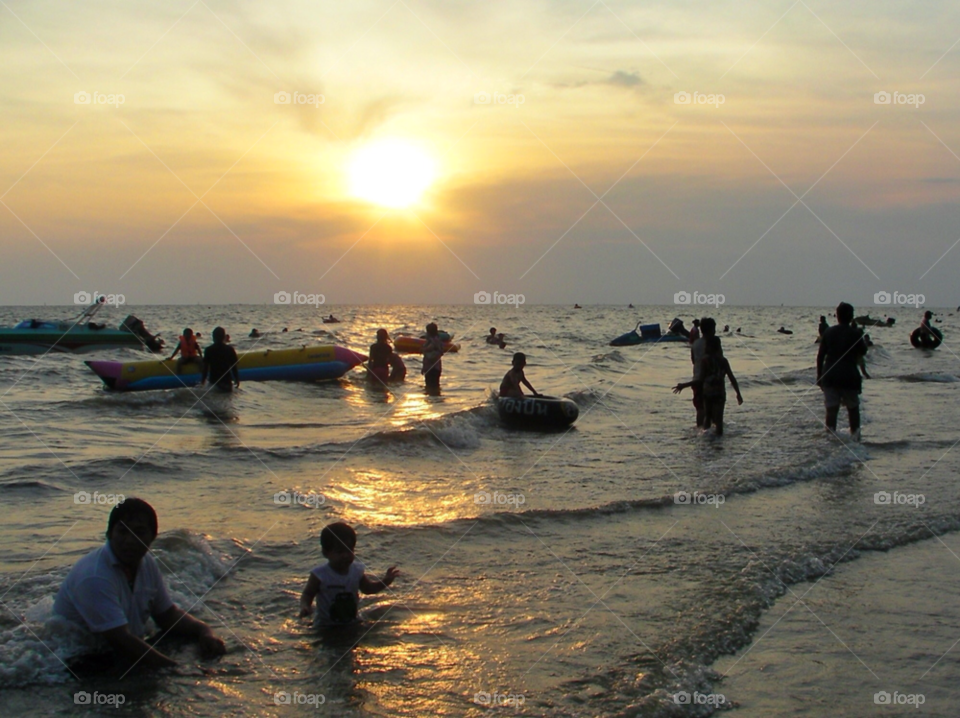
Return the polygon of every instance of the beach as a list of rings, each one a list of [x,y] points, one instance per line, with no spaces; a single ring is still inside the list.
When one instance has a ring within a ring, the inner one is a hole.
[[[418,358],[409,358],[407,383],[383,392],[356,370],[338,381],[318,383],[246,382],[234,395],[204,395],[188,390],[109,393],[76,355],[0,358],[0,495],[0,697],[15,714],[73,715],[78,691],[91,694],[89,712],[107,715],[488,715],[491,706],[508,715],[704,716],[726,708],[743,715],[950,715],[955,692],[950,683],[960,616],[950,602],[960,574],[956,438],[957,362],[953,315],[942,312],[946,343],[936,352],[913,350],[907,339],[921,312],[901,308],[894,328],[871,328],[862,442],[827,436],[815,373],[817,318],[832,309],[808,307],[650,307],[324,306],[127,306],[169,342],[189,325],[207,342],[214,325],[225,326],[237,351],[333,343],[366,353],[377,329],[419,335],[429,320],[454,333],[461,352],[443,357],[442,396],[425,396]],[[121,681],[70,673],[65,665],[83,649],[80,639],[50,620],[52,598],[72,563],[102,543],[109,510],[119,495],[146,498],[158,511],[161,531],[153,549],[177,603],[209,623],[228,644],[220,661],[200,662],[190,644],[169,648],[184,667],[156,675],[133,674]],[[378,576],[395,564],[404,574],[389,590],[361,602],[366,621],[359,634],[331,642],[297,617],[299,594],[311,569],[321,563],[319,532],[336,519],[358,528],[357,559]],[[716,316],[724,349],[743,390],[744,404],[728,401],[722,439],[697,432],[689,392],[678,397],[670,389],[691,376],[690,348],[682,343],[611,347],[606,344],[641,321],[667,323],[676,316]],[[581,415],[571,431],[549,434],[506,430],[498,420],[494,394],[515,350],[527,353],[526,375],[539,392],[574,399]],[[2,307],[0,324],[67,313],[64,307]],[[874,704],[879,691],[925,697],[920,706]],[[504,350],[483,341],[492,325],[507,335]],[[142,359],[133,350],[113,350],[103,358]],[[95,695],[124,697],[122,704],[93,705]],[[329,311],[344,323],[321,324]]]

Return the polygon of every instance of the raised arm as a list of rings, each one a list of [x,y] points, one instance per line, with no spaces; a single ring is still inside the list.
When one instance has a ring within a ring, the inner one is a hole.
[[[360,590],[365,594],[373,594],[378,593],[389,587],[400,573],[396,566],[389,568],[382,579],[376,578],[371,578],[365,574],[361,579],[359,586]]]

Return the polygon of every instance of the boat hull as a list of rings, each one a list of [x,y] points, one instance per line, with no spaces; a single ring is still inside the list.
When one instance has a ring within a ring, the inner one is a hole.
[[[240,381],[313,381],[339,378],[368,358],[364,355],[334,344],[279,350],[263,350],[238,353],[238,369]],[[199,385],[202,376],[200,365],[191,363],[184,365],[181,374],[176,374],[177,360],[118,362],[114,361],[86,361],[87,365],[101,378],[108,389],[120,391],[135,391],[182,388]]]
[[[81,353],[114,348],[130,348],[141,349],[144,345],[140,338],[129,332],[113,329],[92,330],[86,327],[72,327],[67,323],[62,329],[46,327],[32,328],[0,328],[0,355],[33,355],[51,352],[70,353]]]
[[[498,402],[498,414],[503,423],[512,428],[536,431],[556,431],[565,429],[574,423],[579,415],[579,406],[568,398],[543,396],[538,397],[526,396],[524,397],[499,397]]]
[[[689,343],[688,338],[678,335],[662,335],[658,337],[643,337],[634,330],[624,334],[610,342],[610,346],[629,346],[642,344],[657,343],[680,342]]]

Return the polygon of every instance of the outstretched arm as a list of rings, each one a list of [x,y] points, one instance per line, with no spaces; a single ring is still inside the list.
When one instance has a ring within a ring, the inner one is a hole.
[[[321,582],[315,575],[310,574],[306,585],[301,595],[300,602],[300,617],[306,617],[310,616],[313,610],[313,602],[321,587]]]
[[[529,381],[525,377],[521,379],[521,380],[524,385],[530,389],[534,396],[541,396],[535,389]]]
[[[373,594],[378,593],[389,587],[400,573],[398,569],[394,566],[389,568],[382,579],[376,578],[371,578],[365,574],[361,579],[359,586],[360,590],[365,594]]]
[[[226,651],[225,644],[208,625],[173,604],[167,611],[155,617],[156,624],[164,631],[177,635],[195,638],[198,640],[202,655],[206,657],[222,656]]]

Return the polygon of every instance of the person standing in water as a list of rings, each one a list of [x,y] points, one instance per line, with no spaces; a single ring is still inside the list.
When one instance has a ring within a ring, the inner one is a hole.
[[[818,341],[822,340],[822,337],[829,327],[829,325],[824,315],[821,315],[819,324],[818,329]]]
[[[422,349],[423,359],[422,374],[424,375],[426,388],[428,393],[434,395],[440,395],[440,379],[442,372],[442,356],[444,352],[444,346],[436,323],[432,322],[426,326],[427,337]]]
[[[691,345],[699,339],[701,334],[700,331],[700,319],[696,318],[692,322],[692,327],[689,334],[689,342]]]
[[[728,377],[736,393],[738,405],[742,405],[743,400],[738,383],[727,360],[723,357],[721,339],[714,334],[706,339],[704,356],[701,362],[700,376],[698,380],[679,384],[674,389],[674,393],[680,393],[683,388],[695,386],[698,381],[701,386],[704,418],[703,429],[709,429],[713,423],[717,436],[723,436],[723,421],[726,397],[725,386]]]
[[[376,343],[370,346],[368,369],[372,377],[384,384],[390,381],[402,381],[406,373],[406,368],[401,358],[394,351],[387,331],[381,327],[376,334]]]
[[[512,361],[512,367],[505,375],[500,386],[499,395],[501,397],[523,398],[524,396],[521,385],[528,387],[535,397],[541,396],[526,378],[523,370],[526,364],[526,355],[520,351],[514,354]]]
[[[851,325],[854,315],[854,306],[842,301],[835,310],[838,324],[829,328],[823,335],[817,357],[817,384],[823,391],[826,415],[825,426],[831,433],[836,433],[840,404],[847,406],[851,438],[860,441],[860,395],[862,391],[862,378],[859,367],[868,349],[862,331]]]
[[[707,338],[715,336],[716,330],[716,323],[713,318],[705,317],[700,320],[700,327],[701,337],[691,345],[691,358],[693,365],[693,380],[690,384],[693,391],[693,402],[696,412],[696,427],[701,428],[704,424],[704,409],[702,391],[702,383],[700,379],[702,360],[705,354]]]
[[[231,391],[235,382],[236,389],[240,387],[240,380],[238,366],[238,357],[234,348],[226,343],[227,337],[225,330],[218,326],[213,331],[213,344],[206,348],[204,355],[204,364],[201,384],[205,383],[209,375],[212,384],[222,391]]]

